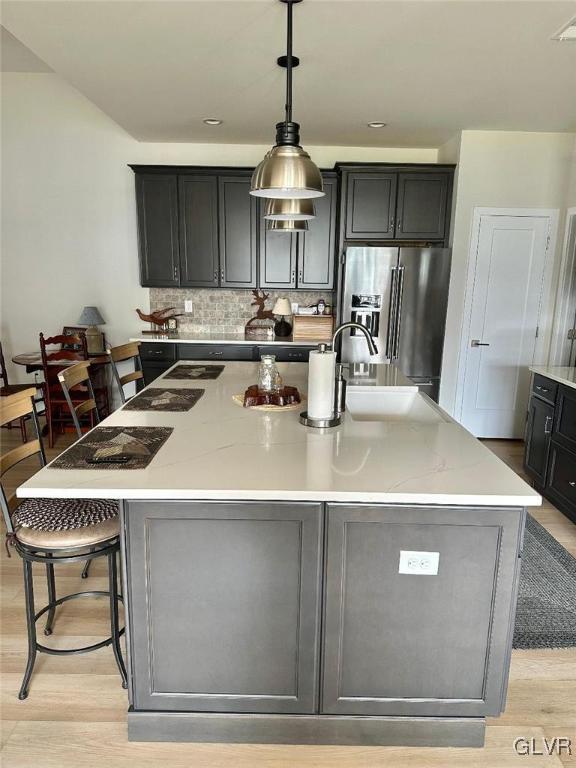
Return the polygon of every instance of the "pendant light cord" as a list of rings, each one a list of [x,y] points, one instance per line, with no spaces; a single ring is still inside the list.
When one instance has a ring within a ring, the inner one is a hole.
[[[293,3],[289,0],[287,0],[287,48],[286,101],[285,110],[286,116],[285,121],[287,127],[292,120],[292,49],[293,27]]]

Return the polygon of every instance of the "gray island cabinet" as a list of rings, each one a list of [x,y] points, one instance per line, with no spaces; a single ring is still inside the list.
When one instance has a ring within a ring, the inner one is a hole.
[[[129,681],[128,731],[130,740],[375,745],[482,746],[486,716],[499,716],[505,705],[526,506],[540,504],[540,497],[490,452],[398,374],[384,365],[368,387],[350,371],[349,407],[339,428],[319,431],[299,425],[298,412],[271,413],[240,408],[231,398],[255,380],[257,364],[233,361],[216,380],[169,379],[170,386],[200,386],[206,390],[194,408],[184,413],[119,410],[106,420],[106,425],[173,426],[173,433],[146,470],[43,469],[18,490],[19,496],[119,498]],[[307,366],[299,362],[279,365],[284,381],[306,392]],[[391,396],[412,402],[407,416],[382,416]]]

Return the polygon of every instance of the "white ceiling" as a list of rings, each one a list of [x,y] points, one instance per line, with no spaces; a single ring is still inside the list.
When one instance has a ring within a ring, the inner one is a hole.
[[[555,42],[549,38],[576,14],[576,2],[550,0],[306,0],[295,7],[295,52],[303,63],[295,73],[295,117],[301,124],[304,145],[406,146],[438,146],[460,129],[576,131],[576,42]],[[273,143],[275,122],[283,118],[284,74],[274,62],[285,49],[285,5],[275,0],[101,0],[93,3],[82,0],[4,0],[2,24],[48,66],[61,75],[140,141]],[[223,118],[222,127],[207,127],[201,120],[206,117]],[[379,130],[365,127],[369,120],[384,120],[389,126]]]

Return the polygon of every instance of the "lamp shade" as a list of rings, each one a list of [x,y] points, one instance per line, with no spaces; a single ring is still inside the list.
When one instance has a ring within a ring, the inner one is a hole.
[[[288,316],[292,314],[292,311],[290,302],[286,297],[282,297],[277,299],[272,310],[274,315],[281,316]]]
[[[85,306],[77,322],[81,325],[91,326],[95,326],[105,324],[105,321],[99,311],[97,307],[91,306]]]
[[[269,198],[266,202],[264,217],[267,220],[312,220],[315,216],[315,211],[312,199],[275,199]]]
[[[301,146],[285,145],[275,145],[266,155],[254,171],[252,177],[250,194],[261,197],[284,199],[299,199],[320,197],[324,195],[322,177],[318,168]]]
[[[267,229],[280,232],[304,232],[308,231],[308,222],[304,220],[285,219],[287,220],[268,220],[266,223]]]

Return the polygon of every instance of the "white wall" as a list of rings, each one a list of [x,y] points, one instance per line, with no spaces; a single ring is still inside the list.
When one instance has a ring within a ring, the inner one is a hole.
[[[440,403],[449,413],[454,413],[464,303],[473,212],[475,207],[539,208],[560,209],[559,234],[563,231],[565,210],[569,193],[570,173],[575,136],[569,133],[546,133],[463,131],[459,141],[452,142],[439,150],[439,158],[457,158],[459,162],[456,189],[456,200],[452,225],[452,268],[441,386]],[[560,255],[561,240],[559,236],[554,257],[557,263]]]
[[[57,333],[64,324],[75,324],[83,305],[98,305],[106,321],[105,332],[111,343],[120,343],[137,326],[134,308],[148,309],[148,290],[140,287],[138,280],[134,179],[128,163],[255,165],[270,147],[264,145],[164,144],[138,143],[82,95],[53,73],[7,73],[3,74],[2,145],[3,167],[1,334],[7,360],[15,353],[38,349],[38,332]],[[436,162],[437,149],[358,148],[350,147],[307,147],[317,164],[329,168],[337,161]],[[25,372],[19,367],[11,369],[12,378],[26,380]]]

